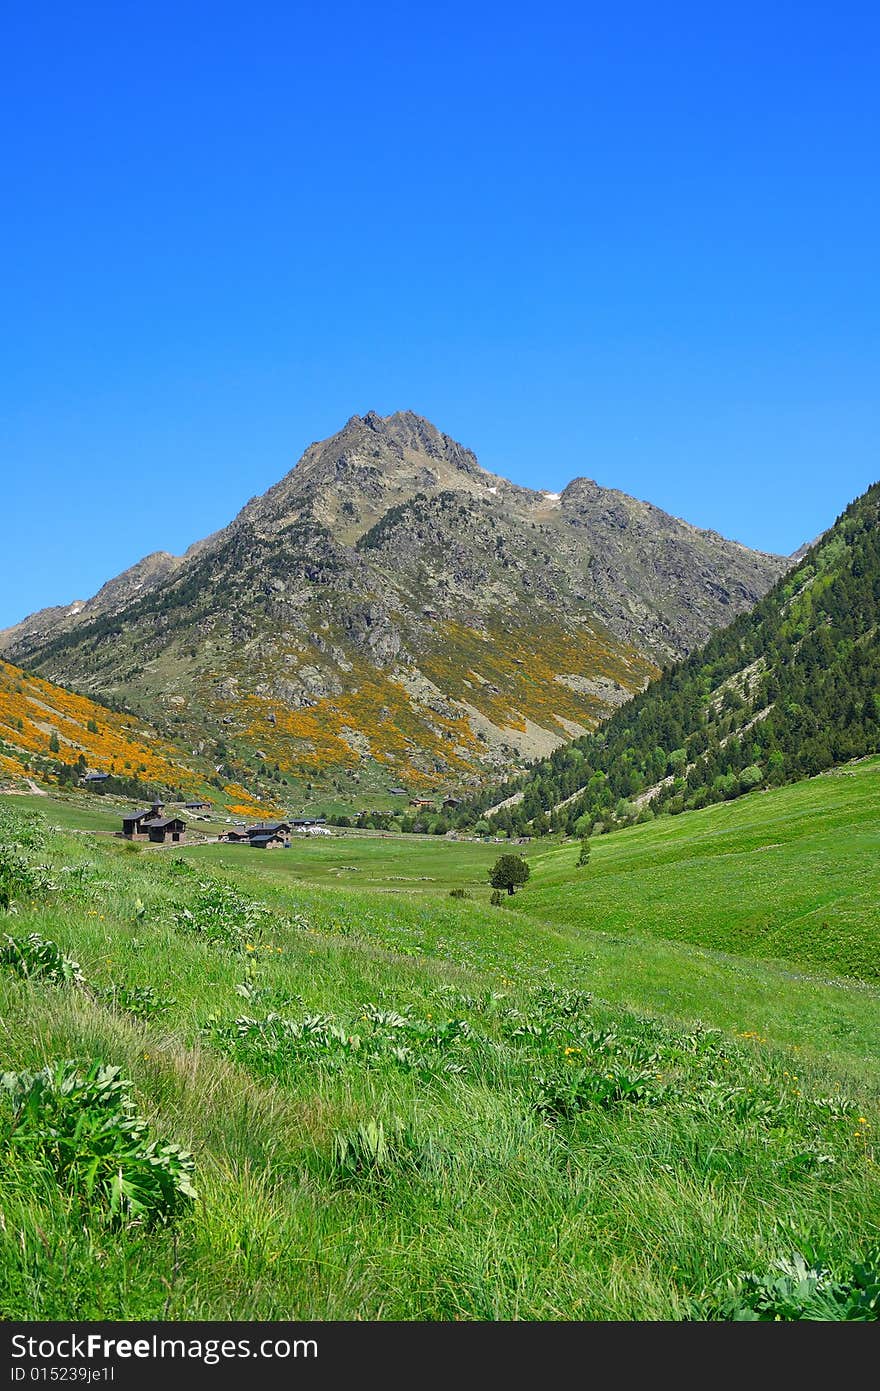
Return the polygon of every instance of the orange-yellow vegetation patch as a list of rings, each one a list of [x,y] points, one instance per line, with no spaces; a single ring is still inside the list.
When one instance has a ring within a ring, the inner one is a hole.
[[[236,798],[236,802],[228,804],[228,809],[231,813],[251,818],[255,820],[264,817],[283,814],[284,809],[273,803],[255,800],[246,789],[236,784],[227,784],[223,790],[228,797]]]
[[[351,741],[351,730],[365,738],[371,758],[388,765],[395,777],[407,776],[413,783],[428,786],[444,782],[443,768],[466,772],[478,766],[462,756],[462,750],[473,748],[476,755],[479,746],[465,716],[452,719],[413,703],[401,683],[362,662],[346,673],[346,689],[338,695],[324,697],[308,708],[293,710],[269,696],[246,695],[229,701],[205,692],[204,701],[216,716],[233,716],[236,737],[243,739],[284,772],[308,776],[319,775],[332,768],[356,769],[361,761],[363,746],[358,738]],[[255,680],[252,667],[240,677],[242,686]],[[438,770],[424,771],[413,764],[437,763]],[[226,674],[237,675],[234,664],[229,665]]]
[[[563,675],[592,679],[602,677],[617,682],[632,693],[641,688],[648,679],[657,674],[657,668],[635,650],[603,633],[586,629],[574,634],[560,625],[523,625],[497,616],[482,633],[451,621],[442,625],[443,644],[421,661],[422,670],[446,695],[472,704],[498,727],[525,730],[525,719],[569,737],[561,719],[592,728],[608,713],[608,706],[599,696],[578,692],[557,678]]]
[[[206,702],[218,717],[232,715],[236,734],[287,774],[311,776],[336,768],[354,769],[360,764],[365,746],[350,738],[352,729],[365,739],[370,757],[413,787],[433,788],[453,777],[467,779],[479,772],[484,753],[465,711],[444,715],[414,700],[401,682],[360,660],[345,675],[346,689],[339,694],[323,697],[311,707],[294,711],[272,697],[248,694],[226,701],[206,692]],[[593,729],[611,708],[599,695],[579,692],[558,679],[560,675],[585,678],[605,677],[635,693],[657,670],[634,649],[597,630],[570,631],[558,623],[524,624],[515,616],[497,614],[486,632],[449,621],[433,631],[438,640],[432,650],[419,656],[419,667],[445,697],[472,705],[500,729],[526,731],[528,719],[566,740],[570,732],[565,722]],[[238,677],[244,690],[254,681],[254,669],[237,671],[233,661],[225,673]]]
[[[147,741],[141,733],[142,723],[37,677],[27,676],[19,669],[0,660],[0,737],[25,753],[47,756],[72,765],[82,754],[92,769],[137,777],[143,781],[177,785],[194,792],[204,789],[204,777],[182,761],[182,753],[153,733]],[[58,737],[59,749],[54,754],[49,746],[53,733]]]
[[[289,710],[267,697],[248,695],[233,705],[242,726],[241,736],[264,752],[267,760],[286,772],[320,773],[330,767],[356,768],[361,760],[358,752],[347,740],[345,731],[353,729],[366,736],[372,757],[416,785],[430,786],[442,782],[451,770],[470,772],[476,765],[463,757],[456,747],[479,747],[465,717],[457,720],[417,706],[400,683],[365,665],[350,674],[351,688],[337,696],[325,697],[308,709]],[[443,771],[428,772],[413,766],[413,759],[435,761]]]
[[[25,772],[23,764],[17,760],[4,754],[0,753],[0,773],[8,776],[19,777],[24,776]]]

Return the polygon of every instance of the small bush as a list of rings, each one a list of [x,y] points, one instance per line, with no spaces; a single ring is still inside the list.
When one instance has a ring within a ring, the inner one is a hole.
[[[210,945],[219,946],[236,953],[253,951],[267,929],[278,925],[272,913],[261,903],[248,897],[231,886],[212,881],[202,881],[193,908],[181,907],[176,911],[175,922],[179,930],[201,938]]]
[[[828,1270],[810,1265],[800,1253],[778,1262],[776,1274],[747,1275],[708,1311],[702,1306],[694,1309],[694,1318],[715,1318],[732,1321],[874,1321],[880,1319],[880,1249],[863,1263],[853,1266],[844,1278],[834,1278]]]
[[[279,1013],[293,1005],[300,1005],[304,1004],[302,996],[274,986],[257,984],[253,977],[234,985],[235,992],[250,1004],[264,1006],[268,1012]]]
[[[591,992],[559,986],[542,986],[535,991],[532,997],[535,1005],[546,1014],[566,1020],[574,1019],[589,1014],[593,999]]]
[[[455,899],[468,899],[470,896],[464,888],[460,887],[455,887],[449,891],[449,897]]]
[[[498,907],[503,905],[503,897],[499,889],[494,889],[490,897],[490,905],[493,906]]]
[[[534,1107],[550,1125],[573,1117],[580,1112],[594,1107],[606,1109],[618,1104],[644,1102],[654,1100],[657,1094],[656,1084],[648,1074],[638,1072],[628,1073],[620,1068],[605,1073],[580,1069],[560,1076],[539,1078]]]
[[[16,846],[24,850],[41,850],[46,841],[48,832],[48,823],[42,815],[36,812],[22,813],[3,803],[0,807],[0,844],[5,847]]]
[[[173,997],[160,996],[152,986],[129,986],[119,983],[114,983],[100,992],[101,996],[111,1010],[130,1014],[140,1019],[155,1018],[170,1010],[177,1002]]]
[[[4,933],[0,939],[0,964],[8,967],[20,976],[41,979],[56,984],[82,984],[84,979],[80,966],[76,961],[65,955],[56,943],[41,936],[37,933],[32,933],[27,936],[12,936]]]
[[[450,1019],[441,1023],[398,1014],[369,1004],[362,1005],[357,1022],[347,1027],[328,1014],[311,1015],[295,1022],[273,1012],[262,1018],[240,1017],[230,1023],[208,1018],[201,1032],[213,1046],[267,1076],[287,1076],[307,1065],[333,1071],[353,1065],[363,1068],[384,1068],[391,1064],[404,1070],[416,1072],[425,1078],[446,1078],[463,1073],[474,1042],[469,1024],[464,1019]],[[259,998],[262,993],[258,987],[253,993]]]
[[[242,1015],[230,1023],[222,1023],[209,1017],[202,1031],[213,1045],[242,1062],[270,1069],[293,1066],[302,1061],[317,1061],[335,1066],[361,1048],[361,1038],[344,1030],[330,1015],[309,1015],[299,1021],[288,1020],[273,1012],[261,1019]]]
[[[137,1115],[130,1094],[130,1082],[122,1078],[120,1068],[92,1062],[84,1072],[74,1060],[52,1063],[38,1073],[7,1073],[0,1075],[0,1092],[11,1105],[12,1115],[0,1132],[0,1150],[5,1150],[7,1161],[18,1157],[51,1174],[70,1198],[84,1205],[101,1209],[114,1220],[137,1220],[148,1224],[169,1219],[197,1197],[191,1181],[195,1166],[191,1154],[174,1144],[149,1139],[148,1125]]]
[[[0,910],[8,911],[17,899],[34,897],[41,893],[47,892],[55,887],[49,877],[46,866],[30,864],[16,845],[0,844]]]

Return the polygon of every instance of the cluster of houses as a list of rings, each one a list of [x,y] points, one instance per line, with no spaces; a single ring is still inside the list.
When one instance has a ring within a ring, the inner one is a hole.
[[[299,817],[286,820],[235,826],[218,838],[221,842],[231,844],[244,844],[263,850],[289,847],[291,834],[330,835],[324,817]],[[155,801],[149,808],[132,811],[123,816],[121,836],[129,840],[147,840],[155,844],[181,843],[185,840],[187,821],[178,813],[164,815],[164,804]],[[183,804],[181,810],[204,821],[212,808],[210,802],[192,801]],[[437,808],[433,799],[412,798],[409,805],[418,808]],[[448,797],[441,803],[444,809],[453,810],[460,805],[460,798]],[[406,790],[391,788],[391,792],[409,796]],[[362,820],[368,813],[362,811],[357,814],[356,821]]]
[[[233,827],[218,839],[228,844],[246,844],[258,849],[272,849],[289,847],[291,832],[297,832],[315,835],[329,835],[324,817],[307,818],[303,817],[286,821],[268,822]],[[181,843],[185,840],[187,822],[179,814],[163,815],[163,804],[156,802],[149,808],[130,812],[123,816],[121,835],[130,840],[147,840],[156,844]],[[195,813],[209,811],[211,803],[193,802],[184,804],[184,810]]]
[[[265,850],[289,847],[291,831],[302,832],[309,834],[331,834],[326,828],[325,818],[294,818],[290,821],[264,822],[249,826],[234,827],[219,839],[230,844],[247,844],[255,848]]]

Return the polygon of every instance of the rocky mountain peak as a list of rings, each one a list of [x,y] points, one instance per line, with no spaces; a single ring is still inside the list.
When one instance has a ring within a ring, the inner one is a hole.
[[[362,417],[354,414],[337,434],[309,446],[293,469],[263,496],[251,500],[233,525],[249,524],[259,531],[273,533],[306,516],[338,533],[349,543],[369,528],[387,510],[414,496],[447,490],[473,492],[504,483],[481,469],[473,452],[412,411],[400,411],[384,417],[371,410]]]
[[[411,410],[383,416],[371,410],[351,417],[337,434],[312,444],[277,485],[248,503],[229,526],[189,548],[181,559],[159,553],[140,561],[80,608],[47,611],[0,635],[0,652],[50,676],[129,703],[155,717],[170,710],[192,740],[237,745],[244,781],[248,750],[273,750],[277,767],[308,779],[326,774],[344,782],[356,763],[377,780],[402,778],[404,767],[421,786],[446,779],[467,786],[521,758],[532,758],[595,722],[648,679],[658,665],[689,651],[764,594],[789,562],[760,555],[587,478],[574,479],[562,492],[524,488],[482,469],[472,451]]]
[[[386,471],[394,471],[394,466],[418,456],[443,464],[472,477],[485,474],[473,452],[442,432],[430,421],[409,410],[396,412],[384,417],[371,409],[362,417],[355,415],[348,420],[342,430],[328,440],[312,446],[298,467],[315,451],[319,451],[321,457],[338,452],[362,452]]]

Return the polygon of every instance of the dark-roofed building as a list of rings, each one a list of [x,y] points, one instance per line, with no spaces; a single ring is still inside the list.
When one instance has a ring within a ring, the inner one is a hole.
[[[250,845],[255,848],[266,850],[284,848],[289,846],[289,842],[281,834],[273,833],[259,833],[250,837]]]
[[[285,835],[289,834],[291,827],[291,823],[286,821],[258,823],[247,828],[247,836],[252,839],[254,835],[271,834],[280,834]]]
[[[93,783],[102,782],[109,779],[110,773],[94,771],[85,774],[82,780],[85,783]]]
[[[461,805],[461,799],[456,797],[451,796],[444,799],[442,804],[444,809],[454,809]]]
[[[148,832],[144,824],[149,820],[161,817],[164,804],[154,803],[151,808],[131,812],[124,815],[122,819],[123,828],[122,833],[126,838],[136,838],[140,836],[147,836]]]
[[[407,789],[400,787],[394,787],[389,789],[390,795],[403,796],[409,796]]]
[[[170,817],[151,817],[141,823],[142,828],[147,831],[150,842],[164,844],[168,840],[175,843],[179,843],[185,838],[186,822],[177,816]]]
[[[183,804],[183,809],[189,811],[210,811],[212,808],[212,803],[205,801],[191,801]]]

